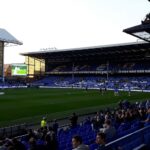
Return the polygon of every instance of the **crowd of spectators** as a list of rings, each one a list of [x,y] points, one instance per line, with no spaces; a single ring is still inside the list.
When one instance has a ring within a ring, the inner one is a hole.
[[[118,132],[122,130],[123,131],[127,129],[125,128],[129,128],[129,123],[131,127],[132,126],[136,124],[138,121],[138,126],[141,128],[145,126],[150,125],[150,101],[148,100],[144,102],[137,102],[131,105],[128,101],[124,100],[125,101],[120,101],[118,105],[118,108],[114,109],[108,109],[101,111],[97,112],[93,117],[87,117],[82,123],[78,123],[78,115],[74,112],[71,117],[69,117],[70,124],[67,128],[63,129],[65,134],[66,129],[67,131],[72,130],[78,126],[90,125],[92,129],[92,132],[95,133],[95,136],[87,145],[86,141],[82,140],[83,137],[80,134],[72,135],[71,143],[72,147],[73,150],[89,150],[90,148],[90,144],[97,143],[97,150],[104,150],[105,148],[105,144],[119,137]],[[61,148],[60,142],[58,136],[60,132],[59,127],[57,120],[55,120],[53,124],[49,127],[46,121],[46,123],[43,127],[41,123],[41,128],[34,130],[32,129],[28,130],[27,135],[22,137],[21,139],[13,138],[14,139],[9,139],[7,138],[0,141],[0,150],[65,150]],[[89,131],[85,131],[83,132],[87,132]],[[63,140],[67,140],[69,139],[65,139]]]

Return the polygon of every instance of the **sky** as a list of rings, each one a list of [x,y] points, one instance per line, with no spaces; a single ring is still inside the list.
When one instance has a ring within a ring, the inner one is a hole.
[[[4,60],[5,64],[16,63],[24,63],[25,59],[20,53],[38,51],[44,48],[48,48],[55,47],[58,49],[73,48],[102,45],[122,43],[131,42],[136,42],[138,38],[135,38],[122,32],[123,29],[140,24],[142,19],[144,19],[145,15],[149,12],[150,8],[150,3],[146,0],[0,0],[1,9],[0,10],[0,28],[4,28],[13,35],[19,40],[23,42],[23,46],[5,47],[5,56]]]

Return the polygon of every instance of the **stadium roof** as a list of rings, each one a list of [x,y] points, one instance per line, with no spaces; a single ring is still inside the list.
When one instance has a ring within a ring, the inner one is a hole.
[[[133,42],[131,43],[116,44],[110,45],[106,45],[89,47],[85,47],[68,49],[64,49],[49,51],[41,51],[33,52],[23,53],[20,55],[26,56],[35,57],[33,58],[47,59],[51,61],[51,62],[60,61],[69,61],[76,60],[76,61],[80,60],[93,59],[93,60],[97,58],[106,59],[113,58],[114,55],[116,57],[113,59],[123,59],[120,57],[124,57],[128,58],[134,55],[135,55],[136,59],[145,57],[146,53],[147,55],[149,51],[150,53],[150,43],[144,42]]]
[[[20,45],[24,44],[18,40],[12,35],[7,31],[5,29],[1,29],[0,27],[0,41],[4,42],[9,43]]]
[[[148,13],[145,18],[146,19],[142,20],[140,25],[134,26],[123,30],[123,32],[127,33],[138,38],[148,42],[150,42],[150,13]],[[150,3],[150,0],[148,0],[149,1]]]
[[[141,39],[145,41],[150,42],[150,23],[146,23],[144,24],[143,24],[132,27],[125,29],[122,31],[124,32],[131,35]]]

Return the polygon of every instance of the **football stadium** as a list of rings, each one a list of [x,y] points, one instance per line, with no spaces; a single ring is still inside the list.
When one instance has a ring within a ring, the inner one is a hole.
[[[4,29],[0,29],[0,119],[0,150],[83,150],[150,150],[150,14],[148,14],[141,24],[136,26],[125,29],[122,31],[143,40],[141,41],[117,44],[83,47],[67,49],[61,49],[57,50],[45,49],[41,51],[21,53],[25,58],[25,64],[13,64],[5,68],[4,61],[4,48],[6,44],[22,45],[23,43],[18,40]]]

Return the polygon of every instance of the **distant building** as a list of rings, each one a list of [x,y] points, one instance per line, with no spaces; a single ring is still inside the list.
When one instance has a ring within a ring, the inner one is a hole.
[[[4,73],[5,77],[10,77],[11,75],[11,64],[4,64]]]

